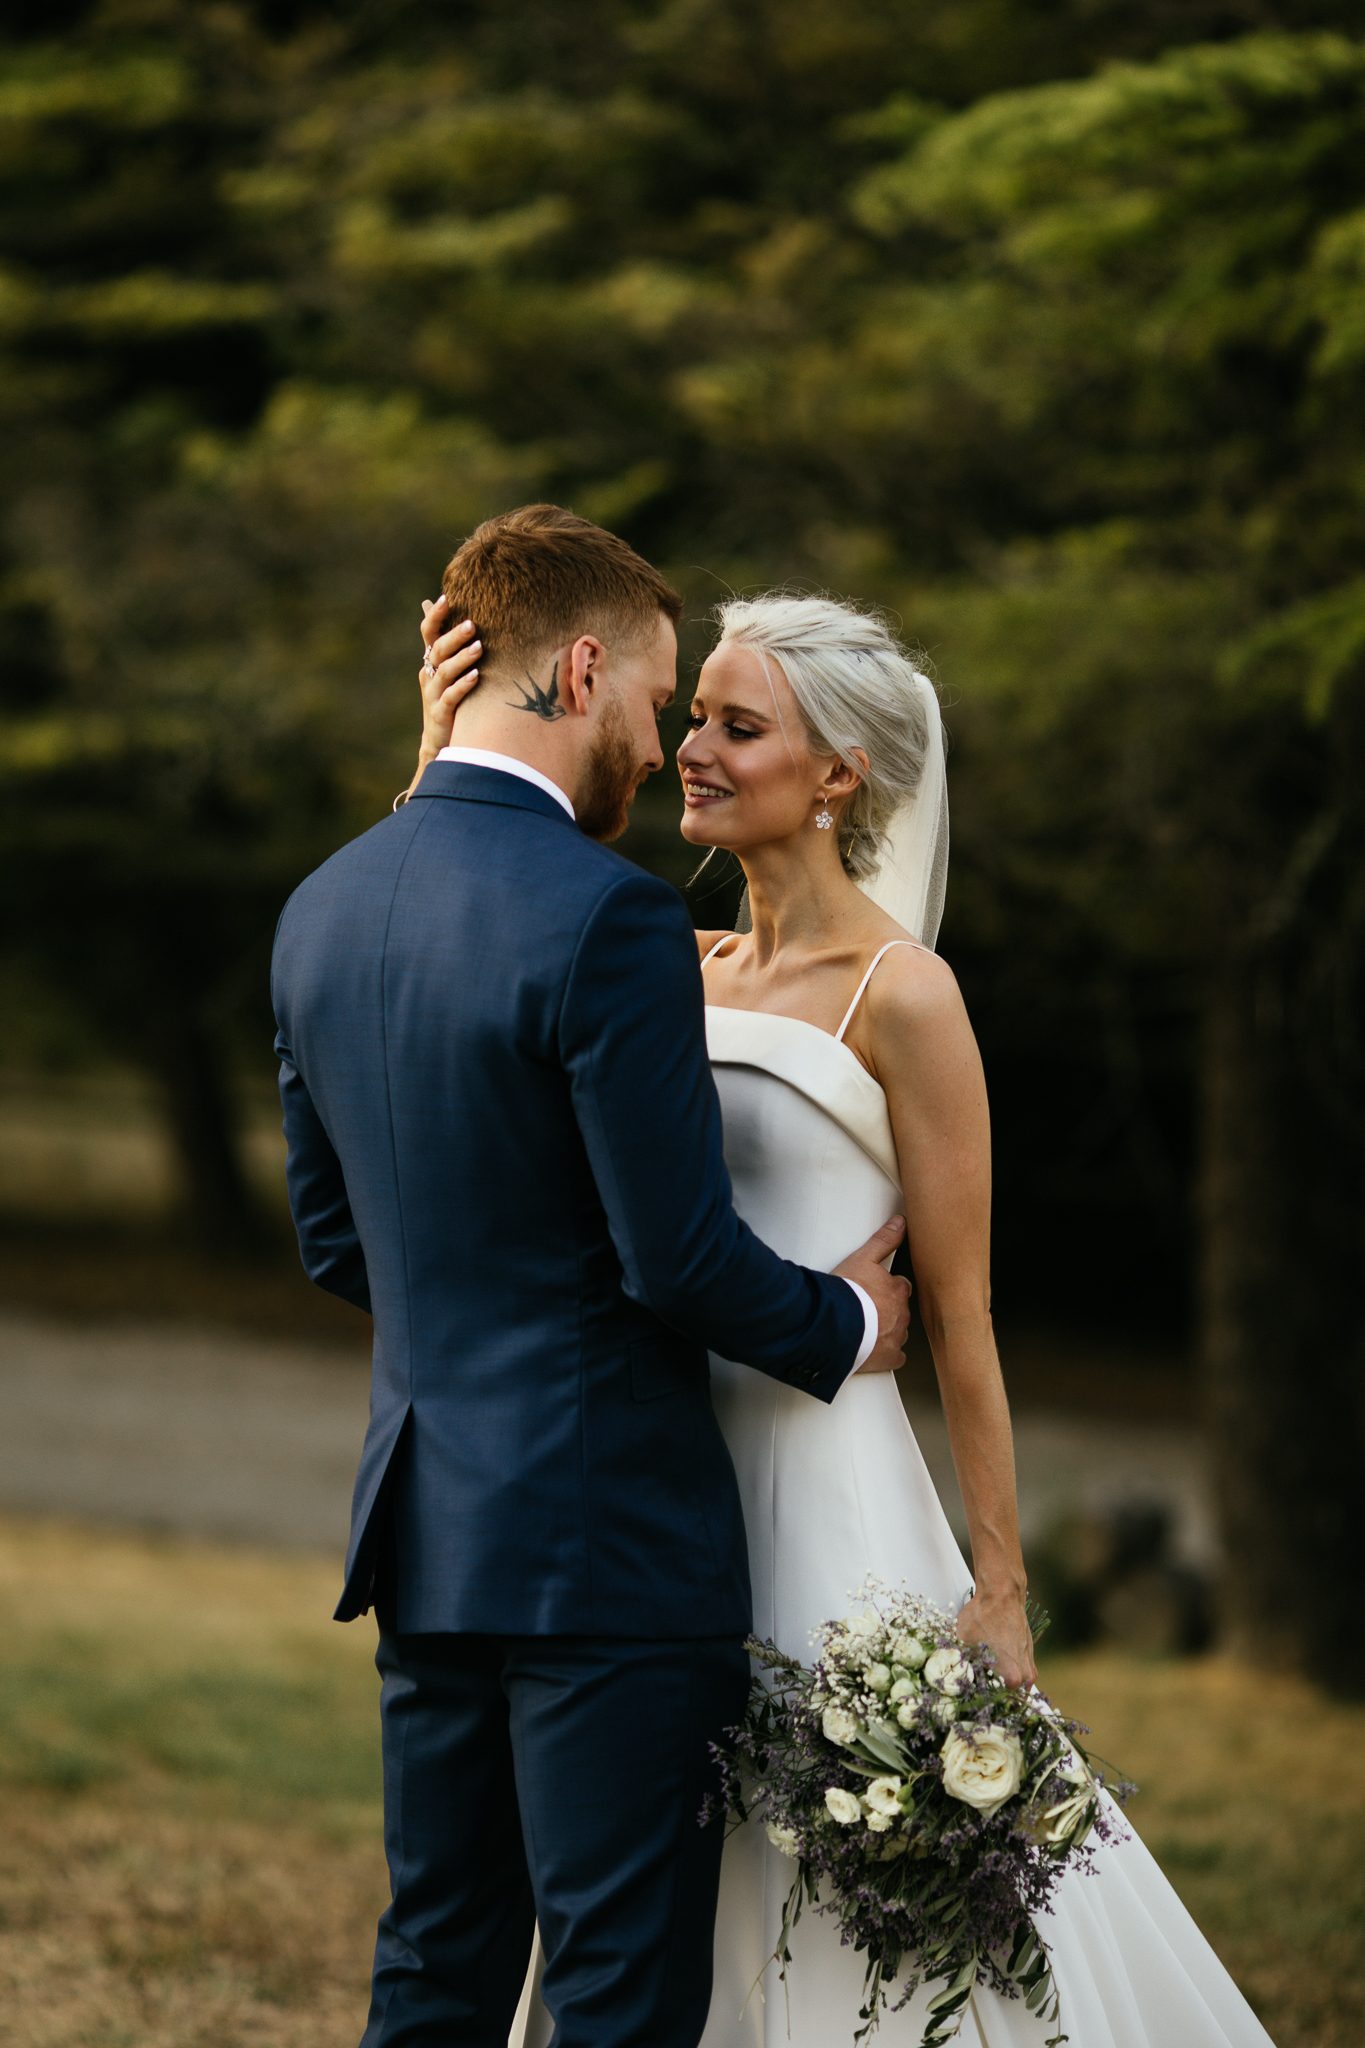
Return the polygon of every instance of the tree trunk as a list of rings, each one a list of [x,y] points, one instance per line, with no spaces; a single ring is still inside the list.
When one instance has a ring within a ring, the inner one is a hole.
[[[1226,967],[1212,989],[1206,1021],[1204,1090],[1203,1269],[1204,1353],[1215,1472],[1226,1549],[1221,1613],[1229,1646],[1256,1661],[1298,1666],[1338,1690],[1365,1694],[1365,1258],[1365,1174],[1351,934],[1337,917],[1334,931],[1297,929],[1293,942],[1258,946]]]
[[[182,1168],[194,1233],[206,1251],[238,1257],[258,1255],[269,1247],[270,1235],[250,1190],[241,1161],[220,1057],[200,1016],[186,1004],[159,1018],[156,1052],[152,1070],[161,1089]]]

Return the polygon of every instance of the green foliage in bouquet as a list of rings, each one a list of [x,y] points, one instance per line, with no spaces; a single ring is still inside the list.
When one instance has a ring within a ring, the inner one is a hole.
[[[1007,1689],[987,1648],[959,1641],[950,1614],[917,1596],[866,1583],[863,1610],[819,1628],[816,1664],[807,1668],[769,1642],[749,1643],[763,1674],[755,1679],[748,1712],[721,1758],[729,1805],[740,1820],[763,1822],[770,1842],[796,1864],[774,1957],[786,1981],[793,1932],[806,1905],[838,1917],[844,1939],[868,1955],[859,2041],[874,2031],[901,1970],[899,2010],[922,1984],[942,1986],[928,2003],[921,2048],[940,2048],[957,2033],[977,1982],[1015,1998],[1059,2029],[1059,2004],[1048,1950],[1036,1925],[1067,1866],[1089,1867],[1089,1843],[1113,1839],[1121,1826],[1095,1762],[1079,1744],[1079,1725],[1065,1721],[1039,1692]],[[1035,1635],[1047,1624],[1042,1610],[1029,1610]],[[1046,2048],[1058,2048],[1068,2037],[1056,2029]]]

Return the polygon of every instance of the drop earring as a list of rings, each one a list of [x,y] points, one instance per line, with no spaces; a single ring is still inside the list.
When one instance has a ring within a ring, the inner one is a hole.
[[[817,829],[827,831],[833,828],[835,821],[826,803],[820,812],[816,813],[815,822]]]

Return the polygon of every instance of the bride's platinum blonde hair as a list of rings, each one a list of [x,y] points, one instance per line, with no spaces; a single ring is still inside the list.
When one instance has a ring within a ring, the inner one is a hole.
[[[786,675],[814,752],[835,755],[862,778],[840,817],[839,845],[846,869],[867,895],[931,950],[936,941],[946,890],[949,836],[944,739],[937,691],[881,618],[823,596],[797,596],[781,592],[723,602],[715,611],[721,642],[748,647],[759,657],[772,689],[770,657]],[[853,749],[868,757],[865,770]]]
[[[930,747],[929,703],[937,710],[932,685],[879,617],[825,597],[802,597],[778,592],[724,602],[715,609],[720,642],[745,646],[780,663],[795,698],[814,752],[835,755],[863,778],[841,817],[840,841],[846,865],[856,880],[870,879],[879,869],[891,820],[919,791]],[[854,754],[855,747],[868,757],[867,771]]]

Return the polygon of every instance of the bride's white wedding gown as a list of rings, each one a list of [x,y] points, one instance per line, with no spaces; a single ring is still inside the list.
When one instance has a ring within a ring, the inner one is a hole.
[[[743,1366],[712,1356],[713,1399],[737,1471],[747,1530],[756,1633],[808,1662],[816,1624],[848,1611],[849,1596],[869,1573],[958,1610],[972,1585],[890,1376],[853,1376],[829,1406]],[[724,1115],[725,1149],[737,1210],[771,1248],[808,1267],[829,1271],[902,1207],[897,1162],[884,1093],[842,1039],[866,978],[837,1037],[785,1016],[707,1007],[708,1044]],[[1142,1843],[1132,1834],[1118,1846],[1098,1849],[1098,1876],[1065,1876],[1042,1930],[1052,1954],[1070,2048],[1268,2048],[1269,2038]],[[770,1966],[793,1867],[753,1822],[731,1834],[724,1850],[711,2011],[701,2048],[851,2048],[862,1993],[864,1957],[841,1943],[836,1922],[806,1910],[793,1938],[787,1986]],[[1021,2003],[977,1988],[959,2037],[962,2048],[1040,2048],[1049,2032]],[[929,1992],[921,1991],[903,2012],[886,2014],[870,2048],[919,2048]],[[511,2048],[544,2048],[551,2028],[529,1981]]]

